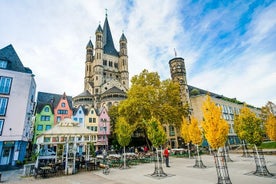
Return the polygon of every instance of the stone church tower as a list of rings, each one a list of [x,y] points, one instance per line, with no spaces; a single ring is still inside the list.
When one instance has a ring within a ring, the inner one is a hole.
[[[169,61],[170,71],[172,80],[176,82],[179,82],[180,85],[181,95],[182,104],[185,105],[189,105],[190,107],[190,102],[189,93],[186,76],[186,71],[185,66],[184,59],[180,57],[175,57]]]
[[[175,57],[169,61],[170,71],[172,80],[179,83],[180,85],[180,89],[181,101],[183,106],[187,106],[190,110],[191,109],[191,105],[189,95],[188,84],[187,86],[186,71],[185,66],[184,59],[180,57]],[[176,148],[180,147],[183,143],[179,138],[180,136],[181,138],[179,129],[178,129],[171,125],[166,125],[166,130],[170,130],[168,131],[166,131],[169,142],[169,144],[172,148]],[[175,134],[170,134],[170,132],[175,132]]]
[[[90,39],[86,47],[85,75],[84,78],[84,91],[80,94],[73,98],[74,102],[74,106],[82,105],[91,106],[95,108],[99,108],[104,106],[108,108],[112,105],[116,105],[120,101],[126,99],[126,92],[129,88],[128,56],[127,53],[127,40],[123,32],[119,40],[119,51],[116,50],[113,40],[108,20],[107,13],[105,19],[103,29],[100,24],[95,31],[95,47]]]

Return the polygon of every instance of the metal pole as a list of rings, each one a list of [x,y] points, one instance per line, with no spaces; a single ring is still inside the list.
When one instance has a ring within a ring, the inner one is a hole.
[[[107,152],[106,146],[107,147],[106,134],[107,127],[106,126],[106,121],[108,120],[104,119],[104,124],[105,136],[105,140],[104,138],[105,142],[104,144],[104,148]]]

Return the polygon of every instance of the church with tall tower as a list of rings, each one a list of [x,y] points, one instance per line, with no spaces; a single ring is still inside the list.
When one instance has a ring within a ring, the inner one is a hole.
[[[73,98],[74,106],[85,105],[83,106],[93,107],[97,109],[103,107],[109,108],[110,106],[118,104],[122,100],[127,99],[126,93],[129,88],[129,77],[128,64],[127,41],[126,37],[123,32],[119,40],[119,51],[116,50],[113,40],[110,27],[109,25],[107,13],[106,15],[103,27],[99,24],[95,32],[95,39],[94,46],[90,38],[86,47],[86,54],[84,84],[84,91],[78,95]]]

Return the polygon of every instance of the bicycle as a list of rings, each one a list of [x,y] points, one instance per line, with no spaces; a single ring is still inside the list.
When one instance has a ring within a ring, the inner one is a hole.
[[[103,169],[103,174],[108,175],[110,172],[110,168],[109,164],[110,166],[109,161],[104,161],[104,163],[99,165],[99,167]]]

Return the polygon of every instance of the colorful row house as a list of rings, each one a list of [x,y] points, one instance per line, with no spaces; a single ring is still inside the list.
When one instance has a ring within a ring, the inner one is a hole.
[[[61,95],[49,93],[42,92],[38,92],[37,103],[35,115],[34,134],[33,144],[36,144],[37,136],[46,131],[47,130],[51,129],[56,125],[62,120],[69,118],[80,124],[78,126],[89,129],[94,133],[91,140],[95,146],[96,150],[106,148],[108,145],[108,135],[110,135],[110,119],[107,112],[107,109],[104,107],[100,109],[94,109],[96,108],[81,105],[73,109],[72,102],[72,97],[65,94]],[[78,152],[80,153],[84,152],[85,148],[80,145],[78,148]],[[50,147],[54,145],[52,145],[44,144]]]
[[[108,115],[107,110],[105,107],[99,108],[101,109],[96,109],[92,107],[86,107],[81,105],[74,109],[74,113],[72,119],[77,122],[79,122],[80,126],[82,126],[90,130],[96,134],[92,138],[92,142],[94,143],[96,150],[99,150],[107,148],[109,144],[108,143],[108,137],[110,134],[110,119]],[[82,148],[79,148],[79,152],[81,153]]]
[[[72,99],[72,97],[66,95],[65,93],[62,95],[55,94],[42,92],[38,92],[37,100],[37,104],[35,114],[34,133],[33,144],[37,143],[36,142],[37,136],[46,131],[47,130],[51,129],[53,126],[57,124],[62,120],[66,118],[71,118],[73,114]]]

